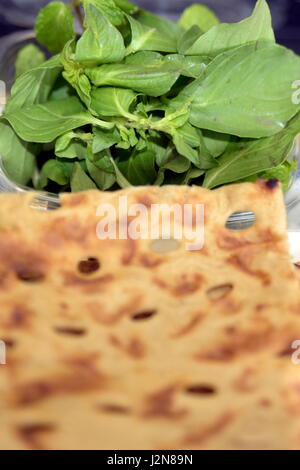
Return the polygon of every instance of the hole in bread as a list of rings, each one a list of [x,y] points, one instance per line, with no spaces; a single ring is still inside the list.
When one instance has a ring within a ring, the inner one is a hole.
[[[154,252],[160,254],[161,254],[177,250],[179,247],[179,243],[177,240],[173,239],[156,239],[158,240],[153,240],[150,245],[150,249]]]
[[[219,285],[211,288],[206,291],[208,297],[212,300],[217,300],[222,298],[229,294],[229,292],[231,292],[233,288],[233,285],[228,283],[228,284]]]
[[[186,392],[190,394],[201,395],[211,395],[216,393],[216,390],[213,386],[205,384],[195,384],[197,385],[192,385],[187,387],[186,390]]]
[[[40,282],[44,280],[45,276],[44,274],[39,271],[36,271],[28,269],[24,270],[17,270],[16,274],[19,280],[23,281],[24,282]]]
[[[117,404],[102,404],[104,405],[100,405],[101,412],[102,411],[106,413],[119,414],[128,414],[130,411],[128,407]]]
[[[226,222],[225,227],[229,230],[236,231],[240,231],[244,230],[253,226],[256,221],[256,215],[251,211],[236,211],[229,216]]]
[[[94,257],[89,257],[79,261],[78,266],[78,270],[83,274],[91,274],[99,270],[100,266],[100,263],[98,259]]]
[[[61,326],[57,326],[55,327],[54,328],[55,332],[62,334],[73,336],[82,336],[86,334],[86,330],[84,328],[76,327]]]
[[[150,311],[145,311],[139,312],[131,316],[132,320],[137,321],[146,320],[154,316],[157,312],[157,310],[148,310]]]

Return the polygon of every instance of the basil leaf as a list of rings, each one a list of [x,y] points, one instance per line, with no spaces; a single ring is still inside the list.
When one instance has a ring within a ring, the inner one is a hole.
[[[70,179],[70,175],[66,168],[65,164],[63,162],[53,159],[49,159],[43,166],[41,172],[40,179],[44,187],[48,183],[45,181],[49,179],[56,183],[63,186],[69,183]]]
[[[164,63],[170,65],[170,71],[176,69],[180,70],[180,74],[184,76],[194,78],[200,78],[205,71],[207,66],[211,61],[210,57],[194,56],[187,56],[176,54],[172,54],[164,57]]]
[[[62,66],[58,56],[54,56],[49,60],[37,67],[21,75],[16,81],[12,88],[10,97],[5,108],[5,112],[9,113],[19,108],[30,105],[40,103],[44,103],[47,99],[56,80],[62,70]]]
[[[181,184],[185,185],[189,185],[192,180],[195,179],[199,178],[201,176],[205,173],[203,170],[193,167],[191,167],[186,173],[184,176],[184,177],[181,182]]]
[[[195,91],[191,106],[190,123],[197,127],[244,137],[257,138],[272,135],[280,131],[288,121],[296,114],[300,107],[291,101],[291,84],[299,77],[300,63],[300,58],[290,51],[278,45],[272,44],[267,47],[264,43],[242,46],[222,54],[216,58],[207,66],[205,78],[196,80],[192,85]]]
[[[93,180],[102,191],[107,190],[113,186],[116,181],[116,179],[115,174],[111,173],[112,172],[107,172],[100,168],[94,163],[88,159],[86,160],[87,168],[89,174]],[[105,158],[109,159],[109,157],[102,157]]]
[[[0,119],[0,154],[3,160],[4,167],[10,178],[16,183],[22,185],[26,185],[31,179],[34,173],[36,166],[36,156],[39,150],[39,146],[36,144],[25,142],[20,139],[9,124],[2,119]]]
[[[178,154],[178,153],[173,146],[169,146],[169,147],[165,153],[163,159],[161,159],[160,164],[160,170],[170,170],[175,172],[176,173],[184,173],[190,168],[191,164],[189,160],[183,156]]]
[[[144,66],[145,64],[153,66],[157,65],[161,65],[164,61],[164,56],[158,52],[150,51],[139,51],[126,57],[124,63],[128,65],[129,64],[139,64]]]
[[[94,89],[91,94],[91,107],[98,115],[107,116],[122,116],[130,118],[131,114],[129,112],[130,107],[137,97],[137,94],[130,90],[120,88],[106,87],[101,87],[103,88]]]
[[[195,164],[195,166],[199,167],[200,163],[199,154],[198,150],[192,148],[178,132],[175,132],[173,136],[173,142],[176,148],[177,152],[181,155],[185,157],[191,162]]]
[[[8,120],[18,135],[24,140],[30,142],[35,142],[46,143],[52,141],[64,133],[87,124],[92,124],[107,128],[112,128],[113,124],[107,123],[96,118],[87,112],[81,103],[78,98],[73,97],[65,100],[51,101],[42,105],[35,105],[26,107],[5,115],[4,118]]]
[[[93,5],[105,15],[106,17],[113,25],[118,26],[122,25],[125,21],[125,16],[123,11],[119,8],[114,0],[84,0],[87,2]]]
[[[125,177],[131,184],[136,185],[141,185],[152,184],[155,180],[157,175],[155,168],[155,153],[148,151],[144,151],[146,152],[134,153],[127,159],[119,159],[117,164],[119,169]]]
[[[161,33],[167,36],[176,41],[177,41],[179,36],[182,34],[183,30],[179,25],[167,19],[149,12],[143,10],[138,13],[137,18],[139,22],[151,28],[154,28]]]
[[[75,52],[75,60],[87,66],[102,64],[108,62],[112,63],[121,61],[124,57],[125,53],[125,48],[123,39],[121,34],[110,22],[103,13],[92,5],[88,4],[85,7],[85,22],[86,30],[78,41]]]
[[[193,4],[185,9],[180,18],[178,22],[180,26],[187,30],[194,25],[198,26],[202,32],[207,32],[210,28],[219,23],[218,19],[214,12],[204,5],[197,4]]]
[[[191,124],[187,123],[185,123],[182,127],[178,128],[177,131],[191,147],[196,148],[201,146],[200,131],[192,126]]]
[[[38,47],[31,43],[25,46],[19,50],[15,63],[16,73],[16,78],[17,78],[24,73],[32,69],[37,67],[46,61],[45,55]]]
[[[127,0],[114,0],[115,4],[122,10],[126,13],[132,15],[138,12],[139,11],[139,7]]]
[[[75,162],[71,176],[71,182],[70,180],[71,188],[72,192],[79,192],[92,189],[97,189],[96,185],[91,178],[87,175],[78,162]]]
[[[274,34],[272,27],[272,21],[269,8],[265,0],[258,0],[252,15],[239,23],[221,24],[212,27],[195,42],[185,53],[189,55],[202,55],[215,56],[229,49],[258,40],[275,41]]]
[[[111,86],[127,88],[155,97],[163,95],[169,91],[180,75],[180,71],[170,71],[169,65],[163,64],[160,66],[141,66],[137,64],[117,64],[113,65],[105,65],[95,68],[90,68],[86,69],[86,74],[95,86]]]
[[[211,131],[207,130],[202,130],[203,140],[205,146],[211,155],[216,158],[220,156],[225,150],[228,146],[230,138],[229,134],[224,134]]]
[[[72,40],[67,43],[64,48],[61,54],[60,58],[62,63],[64,67],[63,77],[76,91],[78,95],[83,102],[88,107],[90,106],[91,98],[91,85],[87,77],[84,73],[84,70],[81,65],[74,61],[74,49],[75,42]]]
[[[190,49],[192,45],[196,42],[203,33],[197,25],[193,25],[179,37],[178,44],[178,52],[181,54],[185,54],[186,51]]]
[[[105,130],[94,128],[94,136],[92,146],[92,152],[95,153],[101,152],[106,149],[107,149],[121,141],[121,138],[119,133],[117,129],[115,128],[111,130]]]
[[[58,101],[56,100],[66,99],[70,97],[75,96],[75,92],[68,82],[64,79],[62,75],[59,75],[58,79],[56,81],[48,98],[48,101]]]
[[[219,166],[207,172],[205,177],[204,184],[206,188],[211,188],[243,179],[251,175],[279,166],[286,160],[292,149],[295,138],[299,132],[300,126],[300,112],[288,123],[285,129],[273,136],[257,140],[243,140],[230,147],[218,160]]]
[[[160,32],[154,28],[151,28],[141,23],[130,16],[126,16],[130,24],[132,37],[130,45],[126,48],[126,55],[134,53],[140,50],[148,51],[171,52],[177,52],[177,41],[164,34]]]
[[[112,165],[113,165],[115,171],[116,179],[117,182],[120,187],[124,189],[125,188],[131,187],[131,185],[130,183],[121,172],[118,167],[116,163],[112,157],[110,157]]]
[[[55,144],[55,153],[58,157],[72,159],[78,158],[77,159],[81,160],[86,158],[87,150],[87,143],[92,141],[93,135],[89,133],[77,133],[72,131],[62,135],[58,138]]]
[[[50,52],[57,53],[61,51],[66,43],[75,36],[74,29],[74,18],[70,6],[60,1],[51,2],[39,12],[36,21],[35,28],[36,38],[40,43],[48,48]]]

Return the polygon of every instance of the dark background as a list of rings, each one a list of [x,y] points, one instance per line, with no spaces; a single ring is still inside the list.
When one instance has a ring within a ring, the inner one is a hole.
[[[269,0],[269,4],[272,12],[274,26],[278,42],[300,53],[300,0]],[[0,37],[13,32],[32,27],[34,17],[39,8],[49,2],[46,0],[0,0]],[[203,0],[201,3],[205,4],[212,8],[218,15],[222,21],[237,21],[249,15],[255,4],[255,0]],[[133,0],[137,4],[156,13],[159,13],[173,19],[177,19],[181,11],[187,6],[196,1],[188,0]],[[1,47],[1,38],[0,40],[0,49]]]

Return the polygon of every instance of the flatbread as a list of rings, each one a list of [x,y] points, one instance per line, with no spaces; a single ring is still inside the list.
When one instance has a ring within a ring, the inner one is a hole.
[[[286,218],[280,186],[262,182],[230,186],[213,191],[195,187],[138,187],[111,193],[95,191],[61,196],[61,209],[49,213],[32,209],[33,193],[0,196],[0,337],[7,345],[7,365],[0,365],[0,449],[300,449],[300,366],[292,362],[292,342],[300,338],[300,314],[299,277],[289,258],[286,230]],[[153,240],[99,240],[95,234],[99,218],[96,214],[99,204],[111,204],[117,208],[121,196],[127,196],[129,203],[144,204],[150,212],[151,204],[205,204],[205,242],[202,250],[186,251],[186,240],[179,241],[177,248],[165,253],[153,252]],[[230,231],[224,226],[231,213],[242,210],[254,211],[256,222],[244,231]],[[81,262],[89,257],[90,263]]]

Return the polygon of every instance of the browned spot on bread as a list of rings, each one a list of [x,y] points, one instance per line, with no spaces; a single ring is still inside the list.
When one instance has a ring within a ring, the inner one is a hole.
[[[124,252],[122,256],[122,260],[121,261],[123,265],[129,265],[132,261],[135,255],[136,251],[136,241],[130,238],[127,239],[126,244]]]
[[[109,273],[101,276],[95,277],[81,277],[77,275],[72,272],[63,272],[64,280],[64,285],[68,287],[73,287],[77,286],[87,293],[91,293],[98,292],[104,288],[104,286],[111,282],[115,279],[114,275]]]
[[[242,303],[236,299],[229,296],[228,297],[224,296],[226,297],[221,297],[220,299],[216,300],[214,304],[220,311],[226,315],[239,313],[241,310]]]
[[[201,446],[209,439],[218,434],[222,432],[233,420],[235,416],[234,412],[230,411],[225,411],[216,419],[212,423],[205,426],[199,428],[199,430],[195,429],[194,431],[186,433],[182,440],[182,445],[186,446],[193,445],[191,446],[197,445]]]
[[[30,321],[33,314],[34,313],[25,306],[20,304],[18,304],[13,307],[8,319],[5,324],[5,327],[14,329],[21,328],[25,328],[29,326],[30,325]]]
[[[144,194],[139,194],[136,201],[139,204],[141,204],[148,208],[151,208],[152,202],[151,198],[148,195]]]
[[[23,244],[18,243],[10,238],[4,240],[1,236],[0,241],[0,261],[1,267],[6,267],[1,271],[0,278],[0,285],[5,282],[8,272],[11,271],[15,272],[18,278],[25,281],[39,281],[44,277],[48,264],[46,258],[42,255],[36,253],[35,251]]]
[[[217,241],[219,248],[226,250],[231,250],[244,247],[251,245],[263,244],[276,243],[282,240],[282,236],[277,235],[269,228],[263,229],[258,232],[253,239],[248,239],[244,234],[238,233],[235,235],[228,233],[228,231],[222,230],[219,235]]]
[[[280,337],[279,332],[269,323],[262,324],[257,323],[252,329],[244,330],[236,330],[232,332],[229,339],[220,344],[220,343],[211,348],[203,350],[196,355],[195,358],[200,360],[227,361],[241,357],[242,354],[247,354],[255,352],[259,352],[269,348],[272,343],[276,341]]]
[[[204,314],[199,312],[192,316],[186,324],[170,335],[172,339],[173,338],[176,339],[185,336],[193,331],[205,316]]]
[[[87,203],[87,195],[83,193],[81,193],[73,194],[75,193],[68,195],[68,197],[63,200],[63,207],[76,207],[76,206],[84,204],[86,201]]]
[[[123,342],[115,335],[110,335],[109,339],[112,345],[127,354],[134,359],[141,359],[145,356],[146,352],[146,347],[144,343],[138,338],[135,337],[130,339],[127,344]]]
[[[98,322],[108,326],[116,323],[126,316],[130,315],[138,310],[141,304],[143,298],[141,294],[137,294],[112,313],[108,313],[104,311],[102,305],[96,302],[90,302],[87,304],[87,308],[91,313],[94,319]]]
[[[26,446],[32,450],[47,450],[43,443],[43,436],[56,430],[56,425],[49,423],[35,423],[31,424],[26,424],[18,426],[16,430],[18,436],[24,442]]]
[[[143,416],[147,418],[157,418],[178,419],[182,418],[188,414],[188,410],[183,408],[176,408],[174,404],[175,399],[175,395],[177,388],[176,386],[168,386],[151,394],[146,397],[145,408]]]
[[[156,285],[163,289],[170,291],[175,297],[179,297],[193,294],[202,287],[203,276],[197,273],[184,273],[175,279],[175,285],[169,284],[163,280],[158,278],[154,278],[153,281]]]
[[[255,376],[255,369],[250,367],[246,367],[242,372],[236,380],[234,381],[233,386],[237,391],[242,393],[251,392],[255,390],[256,386],[254,382]]]
[[[249,266],[249,260],[244,252],[239,254],[238,253],[229,257],[226,261],[233,266],[247,274],[260,279],[264,285],[269,285],[271,281],[270,276],[270,274],[265,272],[261,270],[252,270]]]
[[[85,223],[77,217],[59,217],[49,223],[44,240],[43,240],[46,244],[54,246],[60,246],[66,243],[74,242],[84,244],[87,238],[91,233],[95,236],[96,230],[96,220],[93,227]]]
[[[18,384],[14,388],[12,395],[12,400],[16,405],[23,406],[34,404],[39,402],[49,397],[69,393],[82,393],[103,388],[106,383],[106,378],[94,364],[95,355],[80,356],[67,359],[64,362],[67,367],[64,373],[43,378],[34,381]]]
[[[163,259],[161,258],[156,257],[153,255],[148,254],[144,254],[139,257],[139,261],[141,265],[147,268],[153,268],[160,265],[163,261]]]
[[[258,404],[262,407],[263,407],[267,408],[272,406],[272,401],[268,398],[263,398],[259,400]]]

